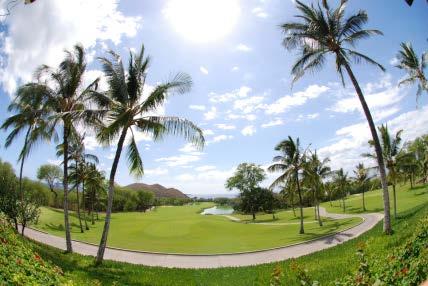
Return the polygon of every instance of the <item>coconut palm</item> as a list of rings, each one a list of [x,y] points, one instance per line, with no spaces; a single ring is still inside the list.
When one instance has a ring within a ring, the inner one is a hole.
[[[36,73],[38,82],[27,84],[26,88],[34,90],[41,90],[46,101],[44,109],[49,112],[49,120],[52,125],[56,127],[61,126],[62,131],[63,159],[64,219],[66,239],[66,252],[72,252],[71,236],[68,210],[69,176],[68,172],[69,162],[69,141],[73,131],[73,124],[79,124],[84,123],[86,128],[99,123],[104,111],[96,109],[94,98],[101,97],[98,93],[94,92],[97,88],[99,79],[95,80],[86,87],[83,86],[84,80],[84,75],[86,70],[85,51],[81,45],[75,45],[73,51],[66,51],[66,56],[57,69],[46,66],[41,66]]]
[[[316,151],[309,155],[304,165],[303,174],[309,188],[312,189],[313,195],[313,200],[315,212],[315,219],[318,219],[319,225],[322,226],[322,221],[320,215],[319,206],[320,196],[324,188],[324,184],[323,180],[331,173],[331,168],[326,164],[330,161],[329,158],[324,158],[322,161],[318,156]]]
[[[0,128],[6,130],[12,127],[12,130],[6,138],[5,147],[9,147],[18,136],[23,132],[25,132],[24,143],[18,158],[20,162],[19,183],[19,190],[21,198],[23,200],[22,180],[24,164],[25,160],[28,156],[35,145],[41,140],[50,140],[53,133],[52,127],[47,119],[47,115],[43,108],[44,100],[42,90],[29,88],[27,86],[23,86],[18,89],[16,98],[14,100],[8,107],[8,111],[16,113],[4,121]]]
[[[368,175],[368,169],[366,168],[365,167],[363,163],[359,163],[355,168],[354,172],[353,170],[355,177],[355,179],[359,187],[361,188],[362,194],[363,211],[366,211],[365,200],[365,192],[367,188],[370,178]]]
[[[424,71],[428,64],[428,52],[424,52],[419,59],[410,43],[401,43],[401,49],[398,54],[397,58],[399,62],[396,66],[398,68],[406,71],[408,75],[407,78],[399,82],[399,85],[408,84],[413,84],[417,83],[417,88],[416,97],[417,103],[422,92],[428,92],[428,81]]]
[[[383,71],[384,67],[369,57],[353,49],[356,43],[361,39],[368,38],[373,35],[378,35],[382,34],[380,31],[363,29],[364,24],[369,20],[366,11],[360,11],[354,14],[349,17],[345,17],[345,10],[348,0],[341,0],[340,4],[336,9],[332,9],[329,5],[327,0],[323,0],[321,5],[307,5],[298,0],[295,1],[300,14],[296,17],[301,21],[297,22],[290,22],[282,24],[281,28],[284,33],[283,45],[287,50],[299,49],[301,55],[292,68],[293,82],[297,81],[300,78],[307,72],[312,72],[317,71],[323,66],[326,61],[326,57],[330,54],[334,56],[336,65],[336,69],[341,79],[343,84],[345,84],[343,71],[346,71],[354,87],[369,125],[378,158],[378,162],[383,189],[384,209],[384,232],[390,235],[391,231],[389,197],[384,163],[381,154],[381,147],[372,116],[359,84],[351,68],[352,61],[356,63],[363,62],[371,64],[379,68]]]
[[[333,181],[336,187],[338,192],[341,196],[342,202],[343,212],[346,212],[346,207],[345,202],[347,195],[349,183],[348,178],[348,174],[344,172],[343,168],[340,169],[334,173]]]
[[[164,104],[168,96],[175,93],[184,94],[190,90],[192,82],[190,76],[183,73],[176,74],[170,81],[157,85],[145,98],[143,94],[150,58],[144,55],[145,50],[143,45],[138,54],[130,53],[129,66],[126,74],[120,56],[111,51],[111,58],[100,58],[110,88],[105,98],[105,103],[110,111],[107,118],[107,126],[98,133],[98,139],[105,144],[110,144],[114,142],[117,147],[110,174],[108,196],[108,202],[106,212],[105,223],[96,260],[98,264],[102,262],[107,241],[110,223],[114,191],[114,182],[117,168],[124,145],[127,144],[127,157],[130,172],[137,176],[143,175],[143,163],[137,145],[135,136],[140,132],[152,136],[155,141],[162,139],[166,134],[180,135],[197,146],[202,148],[204,144],[204,138],[201,130],[190,121],[181,118],[155,115],[157,108]]]
[[[281,174],[278,178],[274,180],[270,187],[272,189],[285,183],[289,183],[295,186],[298,194],[299,199],[300,217],[300,234],[304,234],[303,213],[303,204],[300,173],[303,171],[306,155],[306,150],[302,152],[300,145],[300,141],[298,137],[296,140],[289,136],[288,139],[284,140],[278,144],[275,148],[275,150],[281,152],[281,155],[275,156],[273,159],[273,164],[268,167],[268,172],[281,172]]]
[[[383,159],[385,160],[388,171],[388,175],[393,191],[394,216],[396,219],[397,215],[396,188],[398,176],[398,165],[400,160],[403,160],[404,155],[400,156],[402,154],[400,145],[402,140],[401,136],[402,130],[398,130],[393,138],[390,134],[387,125],[383,125],[378,128],[381,136],[382,152]],[[363,154],[367,157],[376,158],[376,154]],[[374,142],[370,139],[369,143],[372,147]]]
[[[94,225],[95,223],[94,213],[99,203],[101,194],[105,193],[106,188],[105,185],[105,176],[104,172],[100,172],[96,167],[95,163],[86,163],[86,167],[85,170],[87,175],[86,184],[86,202],[88,202],[89,214],[91,217],[91,224]],[[98,218],[98,212],[97,215]]]

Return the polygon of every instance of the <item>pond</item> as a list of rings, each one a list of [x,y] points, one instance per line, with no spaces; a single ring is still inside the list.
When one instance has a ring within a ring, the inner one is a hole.
[[[205,209],[200,213],[203,215],[228,215],[233,213],[235,211],[231,208],[229,207],[219,207],[215,206],[210,208]]]

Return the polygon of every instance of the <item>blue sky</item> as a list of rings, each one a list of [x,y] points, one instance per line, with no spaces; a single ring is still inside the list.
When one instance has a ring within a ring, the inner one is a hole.
[[[207,145],[202,151],[196,150],[178,138],[170,137],[162,142],[153,142],[142,133],[138,137],[146,173],[139,181],[180,188],[184,193],[199,194],[227,193],[223,184],[240,162],[253,162],[267,167],[275,155],[274,146],[289,135],[300,138],[304,146],[311,145],[321,156],[330,157],[332,168],[344,167],[349,172],[361,159],[360,153],[367,151],[368,129],[351,86],[342,87],[331,61],[318,73],[305,76],[291,88],[290,68],[296,57],[281,46],[281,32],[277,26],[283,22],[293,20],[296,10],[292,0],[164,0],[160,1],[72,0],[39,0],[30,6],[17,5],[8,18],[3,19],[1,29],[0,122],[8,116],[6,109],[18,85],[31,80],[32,71],[40,64],[56,65],[62,58],[64,49],[80,41],[87,49],[89,65],[88,80],[102,75],[96,57],[104,55],[107,49],[114,49],[126,59],[129,49],[138,49],[144,43],[147,51],[152,57],[152,65],[149,72],[147,89],[166,79],[174,72],[181,71],[191,74],[194,84],[191,93],[172,97],[158,113],[185,117],[193,121],[205,130]],[[407,140],[428,132],[428,101],[425,93],[416,109],[415,87],[397,88],[397,82],[405,75],[392,65],[401,41],[411,41],[419,55],[428,48],[426,31],[428,11],[425,1],[419,0],[410,8],[402,1],[389,1],[351,0],[347,9],[348,13],[363,9],[368,12],[370,20],[367,27],[380,29],[385,35],[361,42],[358,49],[376,59],[387,68],[386,74],[370,66],[354,66],[355,72],[363,88],[377,124],[387,122],[393,131],[404,129],[403,137]],[[38,165],[57,162],[53,142],[40,144],[32,153],[24,170],[26,176],[34,178]],[[103,148],[89,135],[86,140],[87,150],[99,156],[102,170],[109,172],[112,161],[113,148]],[[0,148],[0,158],[16,165],[17,155],[23,143],[21,138],[10,149]],[[125,185],[138,180],[128,174],[124,155],[116,177],[119,184]],[[4,142],[7,133],[0,131],[0,142]],[[271,173],[264,184],[268,185],[275,175]],[[7,1],[0,1],[2,8]]]

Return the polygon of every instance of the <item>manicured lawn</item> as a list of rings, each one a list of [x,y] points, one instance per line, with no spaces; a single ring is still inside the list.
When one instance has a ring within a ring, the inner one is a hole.
[[[93,280],[97,280],[104,285],[225,285],[243,286],[254,285],[269,285],[271,274],[276,265],[280,266],[284,274],[281,285],[293,286],[300,285],[290,267],[292,260],[250,267],[211,269],[212,270],[171,269],[155,267],[147,267],[107,261],[101,266],[95,267],[93,263],[93,258],[72,254],[64,254],[53,248],[33,243],[35,250],[44,258],[52,261],[63,269],[68,279],[72,279],[78,285],[96,285]],[[423,217],[428,215],[428,203],[424,205],[412,208],[405,212],[401,212],[398,219],[392,221],[395,232],[390,236],[385,236],[382,232],[382,221],[371,230],[357,238],[335,247],[296,259],[293,261],[308,270],[308,275],[320,282],[321,285],[334,285],[335,280],[355,271],[358,263],[356,251],[361,242],[366,245],[366,254],[381,259],[389,254],[392,248],[402,245],[413,233],[416,224]]]
[[[256,215],[256,219],[254,222],[252,219],[252,215],[242,214],[232,214],[232,216],[240,219],[244,222],[252,222],[259,223],[257,222],[270,223],[300,223],[300,215],[299,217],[300,212],[299,208],[296,207],[295,211],[296,215],[295,216],[292,210],[282,210],[275,213],[275,220],[271,214],[260,213]],[[314,216],[314,208],[303,208],[303,215],[305,223],[318,223]]]
[[[428,185],[419,185],[411,190],[409,185],[397,185],[397,212],[406,211],[422,205],[428,202]],[[383,207],[382,190],[375,190],[366,193],[365,198],[366,212],[379,212],[383,211]],[[358,194],[357,195],[349,196],[345,203],[347,213],[363,213],[362,202],[362,195]],[[331,206],[329,202],[321,204],[330,212],[343,213],[340,201],[333,201]],[[392,188],[389,189],[390,196],[391,214],[393,213],[393,201]]]
[[[197,205],[174,207],[161,207],[152,212],[142,213],[135,212],[113,214],[108,242],[109,246],[138,250],[175,253],[192,253],[196,254],[209,253],[230,253],[264,249],[283,246],[312,239],[350,227],[360,222],[360,218],[355,218],[335,221],[326,219],[324,226],[320,227],[315,222],[305,225],[306,234],[302,235],[298,234],[299,230],[299,224],[281,225],[268,225],[248,224],[230,221],[227,217],[210,215],[204,216],[199,214],[202,208],[208,207],[213,204],[197,204]],[[59,236],[64,236],[63,223],[63,215],[61,210],[43,208],[39,223],[34,227]],[[71,219],[72,229],[72,238],[98,244],[104,221],[99,221],[87,231],[80,233],[77,217],[73,215]],[[292,213],[284,213],[284,217],[281,213],[281,222],[298,222]]]

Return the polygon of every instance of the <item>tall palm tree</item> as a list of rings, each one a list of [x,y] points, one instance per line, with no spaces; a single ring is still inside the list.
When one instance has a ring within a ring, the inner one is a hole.
[[[384,163],[381,154],[381,147],[372,116],[359,84],[351,68],[352,61],[356,63],[363,62],[374,65],[384,71],[384,67],[369,57],[353,49],[358,40],[382,34],[379,30],[369,30],[363,29],[363,25],[367,23],[368,17],[366,11],[360,11],[355,14],[345,18],[345,11],[347,0],[341,0],[340,5],[335,9],[330,8],[327,0],[323,0],[321,5],[306,5],[300,1],[296,0],[297,8],[301,14],[296,17],[301,20],[298,22],[290,22],[282,24],[281,28],[284,33],[283,45],[287,50],[300,49],[301,55],[292,68],[292,73],[294,76],[293,83],[300,78],[307,72],[312,72],[317,71],[323,66],[326,61],[326,57],[329,53],[335,57],[336,69],[344,85],[345,82],[343,73],[343,69],[345,69],[354,87],[369,125],[377,154],[381,180],[383,189],[384,209],[384,232],[388,234],[392,232],[390,220],[390,212],[388,188]]]
[[[171,81],[157,85],[145,99],[143,94],[150,58],[144,55],[145,50],[143,45],[138,54],[130,53],[128,69],[126,74],[120,56],[111,51],[111,58],[100,58],[109,86],[109,90],[103,101],[110,111],[107,117],[107,126],[100,131],[97,139],[106,144],[111,144],[119,137],[115,143],[117,147],[111,170],[109,181],[108,200],[104,227],[96,260],[97,264],[102,262],[107,241],[110,223],[114,191],[114,182],[117,168],[125,141],[127,140],[127,158],[130,171],[137,176],[143,175],[143,163],[135,139],[135,132],[141,132],[151,135],[155,141],[160,140],[166,134],[181,135],[187,140],[202,148],[205,141],[201,130],[190,121],[178,117],[160,116],[153,115],[157,108],[163,104],[169,95],[176,93],[183,94],[190,90],[192,82],[190,76],[182,73],[176,74]]]
[[[72,248],[70,228],[68,208],[69,176],[68,172],[69,162],[69,142],[71,134],[73,131],[73,124],[79,124],[84,122],[86,129],[94,124],[99,122],[105,111],[96,109],[93,99],[99,97],[99,93],[93,92],[97,88],[99,79],[95,80],[86,87],[83,87],[84,75],[86,68],[85,53],[84,48],[80,45],[75,45],[73,51],[66,51],[66,56],[57,69],[43,65],[36,72],[38,83],[29,83],[25,87],[33,91],[41,90],[46,101],[43,109],[49,112],[49,121],[51,125],[57,127],[61,126],[62,131],[63,161],[64,216],[64,220],[66,239],[66,248],[67,252],[72,252]]]
[[[99,171],[94,163],[87,163],[85,169],[87,174],[86,185],[86,197],[87,197],[86,201],[88,202],[89,214],[91,217],[91,224],[95,225],[94,212],[98,206],[100,194],[105,192],[105,176],[104,172]]]
[[[402,161],[404,157],[400,156],[401,152],[401,147],[400,147],[402,139],[401,134],[403,130],[399,130],[393,138],[390,134],[387,125],[383,125],[378,128],[381,136],[382,154],[384,160],[385,160],[388,171],[388,175],[393,191],[394,218],[398,217],[397,216],[396,188],[398,176],[398,165],[400,160]],[[376,158],[376,154],[363,154],[367,157]],[[373,142],[371,139],[368,143],[373,147]]]
[[[355,179],[359,187],[361,188],[362,194],[363,211],[366,211],[365,200],[365,192],[369,182],[370,178],[368,175],[368,171],[365,167],[363,163],[359,163],[355,168],[354,172],[353,170],[355,177]]]
[[[303,171],[304,177],[307,181],[307,185],[312,189],[313,193],[314,204],[315,214],[315,219],[318,219],[319,225],[322,226],[322,221],[320,216],[319,205],[320,198],[319,198],[321,194],[324,189],[324,180],[331,172],[330,167],[326,165],[330,161],[329,158],[324,158],[322,161],[318,156],[316,150],[308,157],[306,162],[305,162]]]
[[[333,178],[333,180],[339,193],[340,195],[341,193],[342,205],[344,214],[346,211],[346,207],[345,202],[347,195],[348,190],[347,188],[349,184],[348,178],[348,174],[344,172],[343,168],[342,168],[335,172],[334,180]]]
[[[22,181],[24,164],[25,160],[28,156],[35,145],[41,140],[45,140],[49,141],[54,131],[47,118],[47,114],[42,107],[44,103],[43,95],[41,90],[36,90],[26,87],[28,86],[23,86],[18,89],[16,98],[14,100],[8,107],[8,112],[12,112],[16,113],[4,121],[0,129],[6,129],[13,128],[6,139],[5,146],[6,148],[10,146],[17,137],[20,134],[25,131],[24,143],[18,158],[20,162],[19,181],[19,191],[22,200],[23,198]]]
[[[273,159],[273,164],[268,167],[268,172],[281,172],[281,174],[278,178],[274,180],[270,187],[272,189],[284,183],[290,183],[295,186],[298,194],[299,199],[300,217],[300,234],[304,234],[303,211],[303,204],[300,173],[303,171],[306,155],[306,150],[302,152],[300,145],[300,141],[298,137],[294,142],[292,137],[288,135],[288,139],[281,141],[275,148],[275,150],[281,152],[281,155],[275,156]]]
[[[408,75],[407,78],[399,82],[399,85],[406,84],[413,84],[417,83],[417,88],[416,99],[418,103],[419,98],[423,91],[428,92],[428,81],[424,71],[428,64],[428,52],[424,52],[419,59],[411,44],[412,43],[401,43],[401,49],[398,53],[397,58],[399,62],[396,66],[398,68],[406,71]]]

